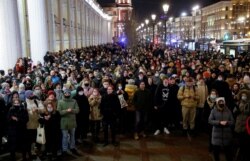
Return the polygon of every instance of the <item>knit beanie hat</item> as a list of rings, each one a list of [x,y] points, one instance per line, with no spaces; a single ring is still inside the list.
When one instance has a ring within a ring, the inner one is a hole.
[[[29,90],[25,91],[25,98],[31,98],[29,97],[33,96],[33,91],[32,90]]]

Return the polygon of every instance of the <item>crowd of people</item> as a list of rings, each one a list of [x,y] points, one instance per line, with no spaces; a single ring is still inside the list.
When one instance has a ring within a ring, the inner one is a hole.
[[[218,51],[189,51],[183,49],[149,45],[147,46],[141,45],[131,48],[125,48],[115,44],[106,44],[104,45],[87,47],[56,52],[47,52],[44,58],[44,63],[34,62],[29,58],[19,58],[14,68],[9,69],[8,73],[0,72],[0,81],[1,85],[0,96],[0,138],[7,138],[12,160],[16,160],[15,154],[20,148],[24,161],[37,155],[39,151],[53,160],[57,159],[60,151],[62,156],[72,154],[80,156],[75,144],[80,143],[91,134],[93,143],[102,143],[104,147],[110,143],[117,147],[119,143],[117,138],[118,134],[130,136],[137,140],[151,133],[156,136],[162,132],[168,135],[174,130],[182,129],[184,136],[193,136],[205,131],[209,136],[208,150],[214,154],[215,161],[219,161],[220,152],[223,147],[227,161],[233,161],[232,145],[237,144],[239,150],[239,161],[250,161],[248,150],[250,143],[250,136],[247,132],[247,121],[250,114],[250,79],[249,71],[250,55],[246,53],[237,54],[236,57],[223,54]],[[46,142],[44,146],[37,143],[37,127],[44,127]],[[109,130],[112,135],[109,139]]]

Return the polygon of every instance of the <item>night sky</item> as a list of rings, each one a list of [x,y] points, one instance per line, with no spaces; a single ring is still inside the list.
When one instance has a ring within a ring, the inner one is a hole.
[[[150,18],[150,16],[152,13],[159,14],[163,14],[162,4],[168,2],[170,5],[170,9],[168,13],[168,16],[173,16],[177,17],[178,16],[184,11],[190,14],[192,8],[195,4],[199,4],[201,6],[205,6],[219,1],[221,0],[132,0],[133,4],[134,11],[136,16],[137,20],[142,21],[147,18]],[[98,0],[100,2],[112,2],[112,0]]]

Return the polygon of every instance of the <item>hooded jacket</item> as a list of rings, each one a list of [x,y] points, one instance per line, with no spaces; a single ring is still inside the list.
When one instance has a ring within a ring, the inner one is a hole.
[[[212,143],[213,145],[222,146],[227,146],[231,144],[232,142],[233,135],[232,133],[232,129],[231,129],[234,124],[234,120],[233,116],[231,112],[226,106],[222,109],[216,104],[215,108],[213,109],[212,110],[209,117],[209,124],[211,124],[213,126],[212,131]],[[227,124],[224,126],[220,124],[220,121],[227,121]]]
[[[64,98],[61,100],[59,100],[58,104],[57,109],[59,112],[61,116],[61,129],[66,130],[67,130],[71,129],[76,128],[76,115],[79,111],[79,108],[77,103],[76,100],[69,98]],[[70,112],[68,112],[67,109],[70,108],[73,110]]]

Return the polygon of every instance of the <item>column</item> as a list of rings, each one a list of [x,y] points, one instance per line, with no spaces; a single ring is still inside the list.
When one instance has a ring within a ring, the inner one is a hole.
[[[55,42],[56,44],[55,35],[55,22],[53,8],[53,4],[51,0],[47,0],[46,3],[47,1],[47,10],[48,20],[48,24],[49,40],[49,50],[51,51],[55,51]]]
[[[23,57],[29,56],[30,53],[27,41],[28,39],[27,31],[28,32],[26,29],[27,29],[27,24],[28,26],[27,22],[26,13],[26,1],[24,0],[19,0],[17,1],[18,13],[19,24],[21,40],[22,52],[21,50],[22,57]]]
[[[84,8],[83,1],[80,1],[80,20],[81,32],[80,30],[81,38],[81,47],[84,47],[84,43],[83,45],[84,41],[84,26],[82,25],[84,25],[83,21],[84,23],[83,19],[84,15],[83,16],[84,12]]]
[[[63,4],[64,6],[63,1],[58,1],[59,5],[59,10],[60,24],[60,50],[63,51],[64,49],[64,32],[63,17]]]
[[[0,29],[0,58],[1,56],[0,63],[0,69],[3,70],[7,71],[8,68],[13,68],[18,58],[21,57],[22,50],[21,41],[20,29],[19,26],[20,26],[18,18],[18,14],[17,1],[13,0],[1,0],[0,3],[0,18],[1,22]]]
[[[77,6],[81,4],[78,3],[78,0],[75,0],[75,28],[76,26],[75,31],[75,37],[76,43],[75,47],[77,48],[81,47],[79,45],[80,34],[78,33],[80,33],[79,29],[78,20],[78,10],[79,6]]]
[[[69,0],[67,2],[68,5],[67,6],[68,17],[69,23],[69,49],[72,49],[73,47],[73,27],[71,22],[72,20],[71,14],[72,16],[71,9],[72,9],[71,5],[71,1]]]
[[[30,36],[31,57],[35,64],[39,61],[43,62],[43,58],[46,53],[48,50],[48,35],[47,31],[48,31],[47,25],[46,6],[45,1],[43,0],[27,0],[28,13]]]

